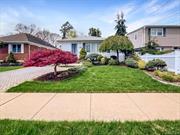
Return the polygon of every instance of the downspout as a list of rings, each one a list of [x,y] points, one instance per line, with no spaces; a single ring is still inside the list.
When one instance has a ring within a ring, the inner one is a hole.
[[[30,58],[30,47],[31,45],[29,43],[29,52],[28,50],[29,54],[29,60]]]

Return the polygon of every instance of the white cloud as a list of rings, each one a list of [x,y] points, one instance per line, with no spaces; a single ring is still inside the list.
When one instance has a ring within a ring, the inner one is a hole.
[[[176,17],[179,15],[175,13],[174,9],[178,9],[180,2],[179,0],[170,1],[166,2],[158,0],[148,0],[143,3],[139,3],[135,1],[130,2],[123,5],[119,5],[104,8],[100,8],[95,11],[90,12],[86,14],[80,14],[76,16],[71,14],[69,14],[65,11],[59,11],[51,9],[41,9],[37,12],[28,8],[24,6],[13,8],[8,7],[4,8],[0,7],[0,35],[14,32],[14,28],[17,23],[31,24],[32,23],[42,28],[48,29],[53,32],[59,32],[59,26],[67,20],[71,22],[75,29],[82,32],[87,33],[89,27],[99,27],[104,35],[102,36],[107,36],[115,32],[114,27],[115,23],[114,21],[116,18],[117,13],[123,11],[125,15],[125,19],[127,20],[128,32],[138,28],[144,25],[151,24],[157,24],[163,23],[169,22],[173,22],[173,21],[169,21],[170,17],[173,20],[172,16]],[[40,0],[40,5],[43,3],[45,4],[46,0]],[[31,2],[39,1],[39,0],[32,0]]]

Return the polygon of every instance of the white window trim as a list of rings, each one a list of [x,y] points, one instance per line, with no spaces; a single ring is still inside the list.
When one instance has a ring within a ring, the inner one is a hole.
[[[21,46],[21,52],[12,52],[12,47],[14,44],[8,44],[8,53],[10,53],[11,52],[15,54],[24,53],[24,44],[20,44]]]
[[[150,36],[154,37],[159,36],[163,37],[164,29],[162,28],[151,28],[150,31]],[[158,35],[158,29],[161,29],[162,33],[162,35]],[[156,30],[155,31],[155,35],[153,34],[152,33],[152,29]]]

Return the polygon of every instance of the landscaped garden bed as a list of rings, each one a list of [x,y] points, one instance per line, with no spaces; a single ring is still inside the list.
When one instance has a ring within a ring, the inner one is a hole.
[[[147,72],[149,75],[156,79],[160,81],[164,81],[162,82],[167,83],[174,85],[180,86],[180,75],[178,74],[173,73],[175,72],[163,71],[157,70],[153,72]]]
[[[75,76],[79,74],[85,70],[87,70],[83,67],[75,67],[68,69],[64,71],[58,71],[56,75],[55,76],[54,72],[49,73],[41,76],[35,79],[37,81],[58,81],[68,79]]]
[[[47,135],[108,135],[116,135],[120,134],[131,135],[178,135],[180,134],[180,121],[156,121],[134,122],[51,122],[35,121],[31,121],[9,120],[0,120],[0,133],[3,133],[3,135],[40,135],[38,134]]]
[[[131,68],[123,66],[93,66],[89,68],[84,72],[71,78],[60,81],[29,81],[21,84],[8,90],[8,92],[180,92],[180,87],[169,85],[163,84],[153,79],[142,71],[143,70]]]

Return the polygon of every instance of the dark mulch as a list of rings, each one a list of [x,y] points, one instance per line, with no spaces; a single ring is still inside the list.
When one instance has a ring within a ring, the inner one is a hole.
[[[61,71],[57,72],[57,74],[55,77],[54,72],[49,73],[41,76],[35,79],[35,80],[40,81],[58,81],[67,79],[77,75],[78,73],[79,75],[79,72],[70,70],[65,70],[67,71]]]

